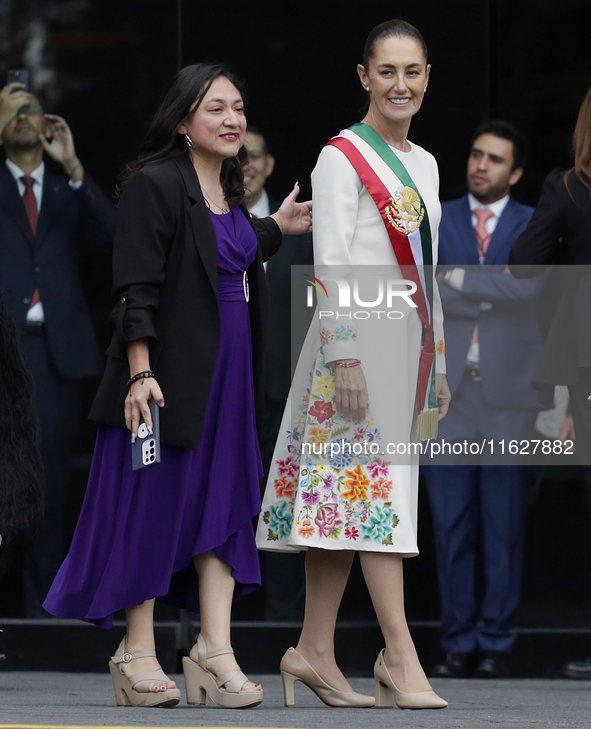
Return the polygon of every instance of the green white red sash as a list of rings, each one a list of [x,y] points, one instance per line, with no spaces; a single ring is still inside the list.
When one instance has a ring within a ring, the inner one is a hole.
[[[412,297],[423,325],[423,343],[419,366],[417,401],[417,441],[436,437],[438,418],[434,371],[435,357],[432,318],[433,299],[432,238],[427,209],[417,188],[400,159],[374,129],[365,124],[355,124],[327,143],[342,151],[351,163],[377,206],[386,228],[398,263],[405,278],[417,284],[417,289]]]

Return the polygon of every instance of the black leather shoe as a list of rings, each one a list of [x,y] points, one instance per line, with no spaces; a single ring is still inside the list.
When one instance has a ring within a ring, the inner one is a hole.
[[[561,676],[567,678],[577,680],[591,680],[591,658],[588,658],[584,661],[579,661],[581,662],[573,661],[569,662],[564,665],[560,673]]]
[[[444,663],[435,665],[431,672],[431,677],[444,678],[465,678],[471,676],[476,664],[476,655],[473,653],[447,653]]]
[[[511,672],[508,663],[508,654],[503,652],[491,651],[487,651],[482,654],[481,659],[473,675],[476,678],[510,678]]]

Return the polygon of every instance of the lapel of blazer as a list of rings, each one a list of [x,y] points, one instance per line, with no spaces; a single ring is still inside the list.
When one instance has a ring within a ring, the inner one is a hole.
[[[217,247],[214,228],[210,216],[209,211],[205,203],[197,175],[190,159],[186,153],[180,151],[170,156],[177,166],[183,179],[188,197],[194,203],[188,209],[188,216],[191,226],[195,243],[199,254],[215,294],[218,299]]]
[[[35,240],[35,248],[39,248],[43,243],[44,239],[49,231],[52,223],[68,191],[68,180],[57,175],[46,167],[44,178],[42,200],[37,229],[37,234]]]
[[[510,248],[517,236],[513,231],[519,222],[519,208],[517,203],[511,197],[505,207],[498,221],[485,256],[484,264],[506,264],[508,261]]]
[[[29,246],[33,247],[34,241],[33,235],[21,196],[19,194],[18,187],[15,180],[10,171],[4,163],[0,161],[0,205],[5,211],[17,224]]]
[[[457,231],[459,235],[459,243],[461,247],[460,255],[457,261],[451,262],[456,264],[475,265],[479,265],[478,249],[478,245],[475,231],[472,225],[472,215],[467,194],[459,200],[459,206],[458,215],[454,223],[457,227]]]

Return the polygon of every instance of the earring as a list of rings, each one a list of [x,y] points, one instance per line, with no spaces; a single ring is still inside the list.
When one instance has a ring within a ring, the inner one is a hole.
[[[426,92],[427,88],[426,86],[424,89],[424,94]]]
[[[194,148],[194,146],[191,139],[189,135],[185,133],[184,135],[183,135],[187,145],[192,149]]]
[[[369,91],[369,86],[365,87],[365,90],[368,91]]]

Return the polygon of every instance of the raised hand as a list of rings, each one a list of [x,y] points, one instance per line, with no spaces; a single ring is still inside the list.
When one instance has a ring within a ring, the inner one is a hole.
[[[81,166],[76,155],[73,136],[69,127],[65,120],[61,116],[50,114],[45,114],[46,128],[45,133],[40,135],[40,139],[45,151],[57,162],[62,165],[67,174],[71,176],[72,180],[82,179]]]
[[[24,88],[26,87],[22,84],[15,82],[5,86],[0,92],[0,134],[17,114],[20,108],[30,104],[30,94],[24,90],[20,91],[13,91],[13,89]]]
[[[295,235],[307,233],[312,230],[312,217],[311,213],[312,201],[308,201],[301,203],[297,203],[296,199],[300,191],[298,183],[296,183],[291,193],[285,198],[277,212],[271,215],[280,227],[282,234]]]

